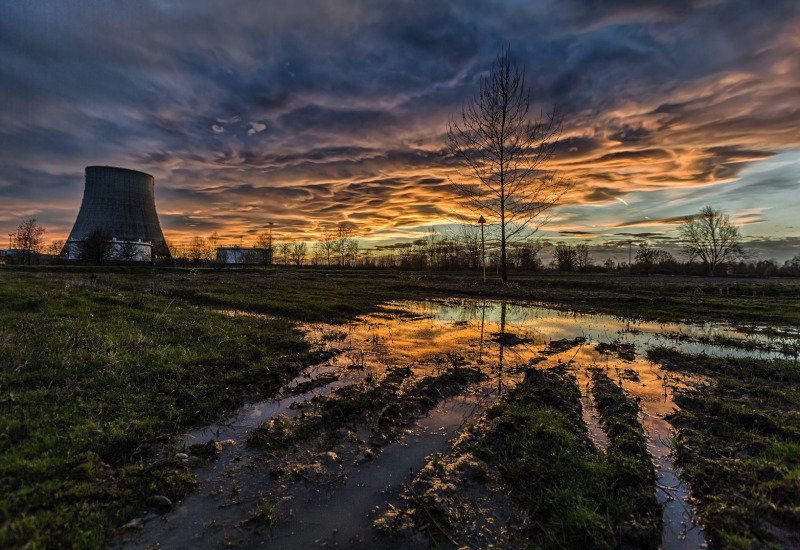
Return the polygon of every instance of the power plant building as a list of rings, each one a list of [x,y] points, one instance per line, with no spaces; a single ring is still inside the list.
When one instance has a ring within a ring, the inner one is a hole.
[[[85,188],[82,202],[76,221],[62,252],[72,258],[79,257],[81,245],[94,231],[101,230],[111,238],[111,258],[121,258],[124,250],[129,254],[134,250],[139,261],[170,259],[170,253],[163,235],[156,210],[154,196],[154,177],[148,174],[130,169],[105,166],[90,166],[85,168]]]

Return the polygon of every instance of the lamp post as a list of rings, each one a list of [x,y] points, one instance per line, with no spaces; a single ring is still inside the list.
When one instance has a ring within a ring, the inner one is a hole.
[[[486,281],[485,255],[484,227],[486,221],[482,215],[479,218],[478,222],[481,227],[482,255],[483,278],[484,284]]]

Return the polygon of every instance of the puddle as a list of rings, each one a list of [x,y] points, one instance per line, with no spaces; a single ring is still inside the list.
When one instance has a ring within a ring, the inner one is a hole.
[[[687,501],[688,491],[678,478],[668,453],[672,430],[664,418],[675,409],[671,394],[687,380],[673,374],[667,377],[659,367],[643,359],[645,349],[663,344],[690,352],[724,355],[754,355],[746,350],[716,347],[702,342],[746,337],[732,328],[721,324],[668,324],[626,321],[609,316],[571,314],[523,304],[472,300],[390,303],[385,311],[346,325],[313,324],[302,327],[311,342],[336,354],[325,363],[307,369],[275,398],[246,406],[227,422],[191,431],[184,436],[185,444],[232,440],[216,460],[196,468],[200,488],[162,518],[153,514],[145,517],[145,528],[121,546],[138,549],[158,545],[173,548],[235,544],[242,546],[304,547],[326,546],[354,548],[406,546],[401,540],[384,538],[371,525],[377,514],[399,501],[399,494],[431,454],[444,451],[466,421],[476,418],[533,364],[544,368],[565,362],[576,376],[582,392],[583,413],[594,443],[603,449],[609,443],[601,428],[589,391],[589,369],[601,367],[631,395],[639,397],[650,448],[658,472],[659,498],[665,506],[663,548],[695,548],[705,545],[703,534]],[[443,399],[426,415],[405,427],[399,438],[385,446],[375,460],[355,465],[352,458],[370,434],[365,428],[358,433],[361,442],[336,447],[340,462],[332,464],[322,477],[289,482],[270,475],[271,456],[246,447],[245,437],[261,423],[282,415],[290,419],[304,413],[297,405],[348,386],[381,379],[388,369],[409,366],[412,374],[402,383],[407,386],[422,377],[441,373],[455,365],[477,366],[487,377],[460,396]],[[271,526],[247,521],[263,501],[274,505],[278,520]],[[769,338],[751,334],[747,338],[769,345]],[[777,352],[756,352],[756,356],[773,357]],[[239,311],[220,311],[226,315],[250,315]],[[595,349],[599,343],[608,344],[604,353]]]

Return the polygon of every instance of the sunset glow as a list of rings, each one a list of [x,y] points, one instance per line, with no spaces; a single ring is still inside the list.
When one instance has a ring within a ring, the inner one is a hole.
[[[82,0],[74,2],[6,2],[0,10],[0,221],[4,237],[26,216],[36,217],[47,229],[47,239],[65,239],[80,207],[85,165],[113,165],[144,171],[155,177],[157,207],[166,239],[177,242],[217,232],[228,242],[250,241],[272,224],[277,238],[312,241],[342,221],[354,223],[365,246],[389,245],[455,226],[460,210],[450,184],[456,162],[448,153],[445,133],[449,115],[458,115],[501,49],[508,44],[517,63],[525,68],[535,112],[557,106],[564,114],[563,134],[551,166],[576,185],[540,234],[548,240],[585,240],[611,255],[636,238],[669,244],[682,220],[707,204],[731,214],[754,255],[787,259],[800,251],[800,67],[800,9],[796,1],[589,2],[496,2],[491,7],[461,2],[374,3],[369,1],[284,3],[143,1],[120,3]]]

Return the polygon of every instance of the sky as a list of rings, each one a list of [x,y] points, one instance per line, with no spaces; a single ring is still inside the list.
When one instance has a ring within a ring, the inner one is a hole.
[[[679,223],[708,204],[726,213],[738,224],[752,257],[783,260],[800,253],[800,6],[792,1],[490,0],[314,0],[296,1],[194,0],[190,1],[28,0],[0,3],[0,235],[8,236],[25,217],[35,217],[47,230],[47,239],[66,239],[82,199],[85,165],[110,165],[140,170],[155,176],[156,205],[166,239],[177,243],[218,232],[227,242],[248,242],[272,223],[276,238],[312,241],[341,222],[352,223],[364,247],[419,239],[434,228],[445,233],[456,228],[458,200],[449,181],[459,167],[447,148],[446,125],[474,96],[499,53],[508,46],[518,66],[524,67],[534,114],[559,108],[564,126],[550,167],[574,184],[538,235],[550,241],[588,242],[598,254],[627,257],[628,243],[645,241],[674,250]]]

